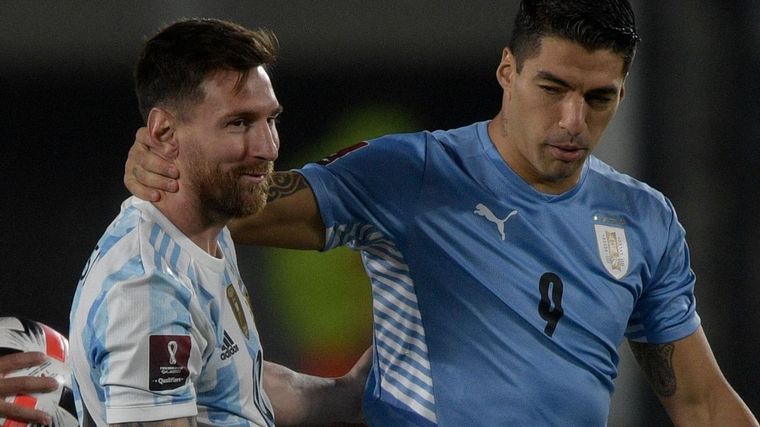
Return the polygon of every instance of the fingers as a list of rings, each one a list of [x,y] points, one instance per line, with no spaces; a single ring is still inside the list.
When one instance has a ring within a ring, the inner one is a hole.
[[[0,417],[4,417],[29,423],[33,423],[45,425],[50,425],[52,422],[52,418],[44,412],[37,410],[13,404],[0,400]],[[12,423],[9,425],[17,425]]]
[[[172,163],[162,158],[137,139],[129,151],[125,167],[124,184],[131,193],[140,198],[155,202],[161,199],[161,191],[172,192],[178,192],[178,184],[176,180],[179,176],[177,169]]]
[[[0,396],[11,396],[17,394],[43,393],[56,390],[59,384],[53,377],[35,377],[23,376],[21,377],[0,378]]]
[[[9,372],[19,369],[35,366],[43,363],[46,359],[45,353],[37,352],[21,352],[10,354],[0,357],[0,377]]]
[[[42,424],[48,424],[52,422],[51,417],[43,412],[7,402],[1,398],[18,394],[26,394],[48,392],[55,390],[58,386],[58,382],[54,378],[46,377],[19,377],[3,378],[2,376],[15,370],[35,366],[44,362],[46,358],[43,353],[35,352],[26,352],[24,353],[16,353],[0,357],[0,416],[27,422]]]

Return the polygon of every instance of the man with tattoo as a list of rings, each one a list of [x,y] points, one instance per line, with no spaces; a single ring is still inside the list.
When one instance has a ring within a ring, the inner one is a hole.
[[[269,203],[261,213],[233,221],[231,229],[236,242],[294,248],[328,250],[344,244],[360,251],[372,284],[374,317],[374,363],[365,393],[364,414],[376,426],[606,426],[618,361],[617,345],[626,337],[667,412],[677,426],[758,426],[756,419],[721,374],[702,330],[694,296],[695,275],[691,269],[685,234],[668,199],[647,185],[616,171],[591,154],[624,97],[624,83],[639,40],[631,7],[626,0],[522,0],[509,45],[503,51],[495,76],[503,91],[501,111],[492,119],[454,130],[386,136],[370,140],[294,172],[276,173]],[[136,195],[155,200],[171,196],[177,174],[167,170],[172,165],[153,153],[166,151],[141,129],[126,166],[125,184]]]
[[[315,378],[264,361],[247,290],[239,275],[234,247],[226,225],[232,218],[252,215],[263,209],[279,144],[276,121],[281,109],[266,69],[275,60],[276,46],[273,34],[263,30],[252,31],[235,24],[212,19],[191,19],[171,24],[145,43],[135,71],[136,91],[149,138],[171,150],[181,175],[179,191],[151,204],[133,197],[122,203],[121,211],[98,242],[82,274],[72,306],[69,335],[78,415],[83,426],[273,426],[276,418],[279,425],[361,420],[361,397],[369,362],[369,351],[349,374],[338,379]]]

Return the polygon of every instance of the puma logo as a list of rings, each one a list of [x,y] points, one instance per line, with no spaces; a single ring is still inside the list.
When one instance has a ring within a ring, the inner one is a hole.
[[[504,226],[505,222],[518,213],[518,210],[513,210],[503,219],[499,219],[488,207],[481,203],[476,205],[475,214],[485,217],[489,221],[495,223],[497,227],[502,241],[504,241],[506,236],[505,237]]]

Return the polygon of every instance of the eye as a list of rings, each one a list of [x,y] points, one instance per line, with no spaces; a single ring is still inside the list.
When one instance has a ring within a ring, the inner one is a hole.
[[[544,85],[539,85],[540,88],[546,93],[552,95],[560,94],[562,92],[561,88],[557,87],[558,86]]]
[[[591,106],[595,108],[605,108],[613,101],[613,97],[601,96],[590,96],[586,98],[586,102]]]
[[[271,116],[267,118],[267,121],[270,126],[274,126],[279,123],[280,123],[280,118],[279,114],[275,116]]]
[[[241,129],[247,127],[249,124],[248,120],[241,118],[235,118],[237,119],[230,120],[227,124],[226,126],[230,128],[237,129]]]

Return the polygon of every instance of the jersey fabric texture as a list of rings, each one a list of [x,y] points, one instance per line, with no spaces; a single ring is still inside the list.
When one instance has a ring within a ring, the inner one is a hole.
[[[504,162],[487,133],[487,121],[458,129],[388,136],[362,143],[300,170],[313,189],[327,232],[325,250],[344,244],[359,250],[372,284],[375,358],[364,398],[365,414],[371,426],[506,426],[510,425],[605,426],[619,357],[617,350],[624,337],[641,342],[665,343],[689,336],[701,322],[695,310],[694,283],[684,232],[669,201],[662,194],[590,156],[577,186],[562,195],[543,195],[525,182]]]
[[[262,352],[251,309],[247,291],[239,275],[234,247],[226,227],[217,240],[223,256],[217,259],[204,251],[183,234],[152,204],[132,197],[124,202],[120,213],[101,238],[85,268],[74,298],[70,320],[71,362],[75,378],[75,395],[80,422],[84,426],[158,420],[196,416],[199,425],[220,426],[274,426],[271,406],[261,386]]]

